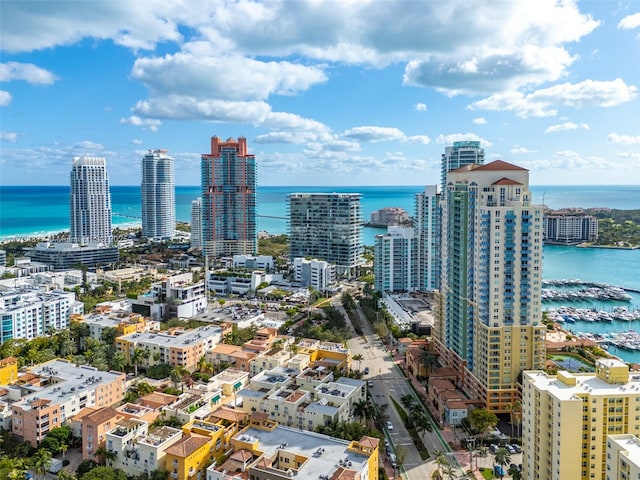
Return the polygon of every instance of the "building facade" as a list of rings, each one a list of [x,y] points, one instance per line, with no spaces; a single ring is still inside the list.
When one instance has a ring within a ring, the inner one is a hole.
[[[211,154],[202,154],[201,161],[202,208],[202,235],[203,249],[207,255],[227,256],[238,254],[257,254],[256,189],[257,173],[255,156],[248,153],[246,138],[240,136],[237,141],[231,138],[224,142],[214,135],[211,139]]]
[[[379,210],[372,212],[370,216],[370,222],[372,225],[383,226],[391,226],[405,224],[410,220],[408,213],[404,209],[397,207],[386,207]]]
[[[74,157],[70,177],[70,241],[74,243],[86,243],[92,241],[102,242],[110,244],[113,240],[112,233],[111,217],[112,213],[109,180],[105,158],[93,157]]]
[[[414,229],[409,227],[390,226],[386,234],[375,236],[374,259],[374,287],[379,293],[390,292],[409,292],[417,289],[418,267],[417,259],[418,249]]]
[[[168,239],[174,236],[176,223],[175,188],[174,158],[168,155],[166,150],[151,150],[142,158],[141,171],[142,180],[141,187],[141,194],[142,236],[152,239]]]
[[[601,359],[596,362],[596,372],[574,374],[562,371],[552,376],[541,371],[526,371],[523,378],[522,421],[523,449],[530,454],[523,456],[523,478],[530,480],[599,479],[638,478],[610,476],[612,471],[606,467],[610,461],[618,461],[617,457],[609,459],[607,453],[611,435],[640,435],[640,380],[637,375],[630,375],[628,366],[617,359]]]
[[[29,257],[31,261],[36,263],[45,264],[56,270],[64,270],[81,265],[88,267],[94,267],[114,264],[119,261],[119,251],[116,245],[99,242],[74,243],[39,242],[35,247],[25,249],[25,254]]]
[[[556,214],[547,212],[544,217],[543,222],[543,241],[551,243],[558,243],[571,244],[594,241],[598,236],[598,219],[590,215],[584,215],[574,214],[570,215],[560,214]]]
[[[543,368],[545,358],[545,328],[541,321],[542,254],[542,208],[531,204],[528,170],[502,161],[495,161],[485,165],[469,164],[447,174],[447,191],[443,205],[441,290],[435,314],[435,332],[437,340],[453,355],[446,358],[455,366],[465,365],[469,372],[464,387],[470,397],[480,399],[491,411],[506,413],[510,404],[518,398],[517,377],[523,370]]]
[[[84,310],[84,303],[76,301],[75,292],[65,292],[57,290],[47,291],[42,289],[25,287],[6,291],[0,293],[0,319],[2,323],[0,333],[0,343],[10,339],[23,339],[30,340],[46,334],[51,331],[56,331],[68,328],[70,316],[74,314],[82,314]]]
[[[336,265],[336,272],[340,275],[353,275],[357,266],[361,265],[362,245],[362,224],[360,200],[360,194],[354,193],[291,193],[287,198],[289,225],[290,258],[307,257],[320,259]]]
[[[336,271],[335,266],[325,261],[315,259],[309,260],[299,257],[293,259],[294,275],[294,281],[299,283],[304,286],[312,288],[320,292],[325,292],[335,285],[336,279]]]
[[[447,173],[451,171],[467,165],[480,165],[484,164],[485,158],[485,153],[480,141],[461,141],[453,143],[453,146],[445,147],[445,152],[441,158],[441,186],[444,191],[447,180]]]
[[[196,200],[192,201],[191,206],[190,240],[192,249],[202,250],[202,200],[200,196]]]
[[[416,255],[417,269],[417,290],[422,291],[431,291],[439,288],[440,270],[440,217],[440,212],[439,208],[441,196],[437,185],[427,185],[423,191],[415,195],[415,207],[414,226],[417,251]]]

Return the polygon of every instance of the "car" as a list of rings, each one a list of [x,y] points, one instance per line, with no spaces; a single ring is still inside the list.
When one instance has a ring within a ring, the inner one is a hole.
[[[385,446],[386,447],[388,448],[390,446],[390,442],[389,441],[386,437],[384,440]]]
[[[373,386],[373,381],[369,380],[367,383],[367,386],[370,388],[374,387]]]
[[[394,428],[394,427],[391,421],[387,421],[386,424],[387,429],[389,430],[393,430]]]
[[[397,461],[396,456],[393,452],[388,455],[389,459],[390,463],[391,463],[392,467],[396,468],[397,464]]]
[[[364,373],[365,375],[369,374],[369,367],[365,367],[364,369]]]
[[[522,453],[522,447],[520,445],[516,444],[512,444],[512,446],[516,453]]]
[[[516,452],[515,448],[511,445],[510,444],[506,444],[504,448],[511,454],[515,454]]]
[[[502,478],[506,475],[505,474],[503,467],[499,465],[495,465],[494,468],[494,474]]]
[[[499,448],[497,444],[492,444],[490,445],[490,449],[493,453],[497,452],[497,451]]]

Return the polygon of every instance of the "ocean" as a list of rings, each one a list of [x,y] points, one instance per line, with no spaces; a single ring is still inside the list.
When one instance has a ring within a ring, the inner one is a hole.
[[[69,231],[69,188],[65,186],[0,186],[0,240]],[[606,283],[640,291],[640,250],[594,249],[558,246],[544,246],[543,275],[545,279],[579,279]],[[269,187],[258,187],[258,229],[274,234],[287,233],[286,194],[297,192],[322,192],[361,193],[363,220],[368,220],[372,212],[384,207],[401,207],[413,215],[415,194],[422,191],[425,187],[417,186],[316,187]],[[552,208],[575,207],[606,207],[616,209],[629,209],[640,208],[640,186],[532,186],[533,203],[547,205]],[[140,186],[111,186],[113,227],[140,225]],[[191,201],[200,196],[200,186],[178,186],[176,190],[176,216],[179,221],[190,222]],[[602,323],[579,322],[571,326],[573,330],[599,332],[629,330],[629,324],[624,322]],[[373,245],[375,236],[385,230],[365,227],[363,237],[364,245]],[[640,361],[640,352],[614,352],[628,361]],[[632,293],[631,308],[640,308],[640,294]],[[612,305],[590,305],[604,309],[610,309]]]

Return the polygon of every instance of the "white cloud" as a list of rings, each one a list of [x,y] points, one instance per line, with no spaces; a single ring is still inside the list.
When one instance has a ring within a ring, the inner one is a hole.
[[[640,160],[640,152],[632,152],[616,151],[616,154],[621,158],[626,158],[624,159],[632,158],[630,159]]]
[[[633,100],[637,95],[637,88],[632,85],[627,85],[621,78],[610,81],[603,81],[587,80],[575,84],[567,83],[555,85],[551,87],[534,91],[528,94],[517,92],[510,92],[493,95],[470,104],[467,109],[475,110],[513,111],[520,117],[538,116],[540,117],[557,115],[557,106],[564,106],[578,109],[589,106],[610,107]]]
[[[354,138],[360,141],[375,143],[385,141],[403,140],[407,137],[400,129],[391,127],[363,126],[352,128],[344,132],[342,136]]]
[[[532,150],[525,147],[517,146],[516,146],[510,150],[511,155],[512,154],[525,154],[536,153],[536,150]]]
[[[143,2],[80,2],[68,1],[39,3],[36,9],[28,2],[12,1],[3,3],[3,50],[11,52],[21,52],[37,50],[63,45],[71,45],[83,38],[110,39],[117,44],[136,49],[143,48],[148,49],[153,48],[158,41],[167,40],[177,41],[181,38],[175,23],[179,18],[179,10],[185,6],[166,0],[147,0]]]
[[[308,141],[313,141],[318,139],[318,136],[312,133],[308,132],[280,131],[276,131],[256,136],[253,141],[259,144],[302,144]]]
[[[305,90],[315,84],[325,82],[327,78],[322,69],[288,62],[263,62],[237,55],[217,56],[205,56],[188,51],[162,57],[139,58],[132,67],[132,77],[140,81],[150,88],[154,96],[173,95],[186,95],[202,99],[237,100],[265,100],[271,95],[293,95]]]
[[[17,133],[13,132],[0,131],[0,139],[6,141],[13,143],[15,143],[18,137]]]
[[[634,13],[636,14],[629,15],[620,20],[618,24],[618,29],[634,29],[640,27],[640,13]]]
[[[573,130],[580,129],[589,130],[590,126],[586,123],[582,123],[578,124],[568,121],[560,124],[555,124],[550,126],[546,129],[544,133],[552,133]]]
[[[621,135],[614,133],[610,133],[608,136],[608,141],[612,143],[621,144],[640,144],[640,135],[635,136],[629,135]]]
[[[2,90],[0,90],[0,107],[9,105],[11,103],[12,97],[10,93],[6,91]]]
[[[158,128],[162,123],[160,120],[148,118],[143,118],[134,115],[127,118],[121,118],[120,121],[121,124],[126,124],[136,126],[140,126],[153,132],[157,132]]]
[[[484,125],[488,123],[486,119],[483,117],[473,118],[473,123],[477,125]]]
[[[455,133],[453,134],[440,134],[436,139],[436,143],[444,145],[450,145],[454,142],[463,141],[480,141],[483,148],[488,148],[494,145],[487,140],[481,137],[474,133]]]
[[[40,85],[49,85],[53,83],[57,80],[56,76],[50,72],[33,64],[28,63],[10,62],[0,64],[0,82],[6,82],[20,80],[25,81],[31,84]]]
[[[140,139],[133,139],[131,143],[135,145],[142,145],[144,142]]]
[[[414,107],[415,110],[420,111],[427,111],[427,105],[424,103],[417,103]]]
[[[431,143],[431,138],[425,135],[417,135],[415,136],[409,136],[405,138],[404,142],[407,143],[421,144],[426,145],[430,143]]]

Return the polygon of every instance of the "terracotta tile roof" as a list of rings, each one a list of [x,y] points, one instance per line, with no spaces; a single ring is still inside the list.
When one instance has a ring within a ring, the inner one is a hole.
[[[96,411],[97,411],[97,409],[90,407],[84,407],[74,416],[72,417],[74,421],[79,421],[86,416]]]
[[[165,454],[170,454],[182,458],[186,458],[200,448],[210,442],[210,438],[205,436],[191,433],[181,438],[178,442],[177,442],[165,450]]]
[[[492,184],[493,185],[522,185],[522,183],[516,181],[508,178],[507,177],[503,177],[497,181]]]
[[[31,404],[32,407],[36,407],[37,408],[46,406],[51,403],[51,400],[47,399],[40,399],[33,401]]]
[[[483,165],[471,164],[465,165],[457,169],[452,170],[452,172],[479,171],[497,171],[501,170],[520,171],[529,171],[522,167],[506,162],[502,160],[497,160]]]
[[[239,410],[220,407],[211,413],[209,418],[226,420],[232,422],[241,422],[245,420],[249,416],[249,412],[243,412]]]
[[[345,469],[344,467],[339,467],[335,473],[331,476],[331,480],[354,480],[356,477],[357,473],[353,470],[349,469]]]
[[[2,367],[16,363],[18,362],[17,358],[13,357],[7,357],[7,358],[0,360],[0,367]]]
[[[359,440],[359,443],[365,446],[367,446],[371,448],[377,448],[379,445],[379,439],[374,437],[364,436]]]
[[[253,458],[253,453],[250,451],[246,449],[240,449],[232,454],[229,458],[243,463]]]
[[[92,413],[88,414],[85,418],[86,420],[95,424],[100,424],[104,423],[108,420],[122,416],[114,408],[110,407],[104,407]]]
[[[159,392],[154,392],[140,398],[141,403],[144,404],[145,402],[157,404],[162,405],[168,405],[174,402],[178,397],[174,395],[167,394]]]
[[[429,380],[429,386],[436,389],[441,390],[455,390],[455,386],[448,380],[436,378],[433,378]]]

